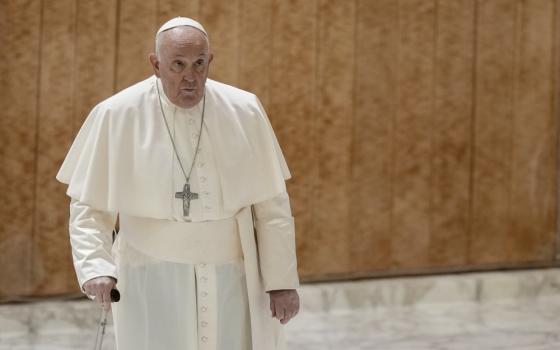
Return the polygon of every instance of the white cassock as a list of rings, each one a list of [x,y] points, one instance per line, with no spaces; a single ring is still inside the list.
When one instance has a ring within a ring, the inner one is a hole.
[[[254,94],[207,79],[205,113],[199,152],[191,176],[191,190],[200,196],[191,201],[189,217],[183,217],[183,202],[174,195],[183,190],[185,179],[174,153],[159,105],[156,83],[160,85],[163,108],[181,160],[187,172],[193,157],[200,128],[203,101],[191,109],[176,108],[166,97],[158,79],[153,76],[122,91],[97,105],[89,115],[74,142],[57,176],[58,180],[69,185],[67,193],[71,198],[70,213],[70,233],[74,262],[80,286],[89,279],[100,276],[115,276],[122,300],[113,305],[118,350],[265,350],[286,349],[280,322],[271,316],[267,291],[298,288],[299,284],[295,251],[294,225],[285,184],[290,175],[283,156],[263,108]],[[116,243],[111,248],[111,234],[118,216],[120,221],[120,231]]]

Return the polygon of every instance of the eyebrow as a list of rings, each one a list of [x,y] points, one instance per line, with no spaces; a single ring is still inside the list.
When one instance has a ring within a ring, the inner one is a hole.
[[[207,57],[207,54],[206,53],[202,53],[197,56],[199,57]],[[180,54],[177,54],[173,57],[177,58],[178,57],[187,57],[185,56]]]

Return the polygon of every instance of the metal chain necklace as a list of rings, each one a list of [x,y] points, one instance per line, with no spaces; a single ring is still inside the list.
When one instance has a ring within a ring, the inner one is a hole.
[[[159,78],[156,81],[156,86],[160,108],[166,127],[169,136],[173,147],[174,153],[179,164],[186,181],[182,192],[176,192],[174,197],[183,200],[183,214],[185,217],[189,217],[190,205],[190,201],[194,199],[198,199],[199,197],[198,193],[191,192],[190,187],[190,178],[199,150],[200,142],[202,135],[202,131],[205,113],[205,90],[203,96],[203,103],[200,126],[197,142],[194,155],[192,161],[188,174],[185,170],[181,160],[179,156],[175,142],[170,130],[164,111],[159,86]],[[177,108],[175,106],[174,117]]]

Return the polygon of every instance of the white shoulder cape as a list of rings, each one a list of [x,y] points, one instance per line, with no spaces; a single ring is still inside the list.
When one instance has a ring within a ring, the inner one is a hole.
[[[153,76],[120,92],[97,105],[88,116],[72,145],[56,178],[61,182],[69,185],[66,194],[98,209],[125,213],[129,215],[164,219],[172,216],[172,201],[174,194],[170,187],[172,171],[168,157],[161,156],[170,154],[172,146],[162,118],[155,85],[157,79]],[[206,85],[206,109],[205,122],[213,149],[223,193],[223,202],[226,209],[236,210],[273,197],[286,191],[285,181],[291,177],[284,158],[264,109],[256,96],[248,92],[208,79]]]

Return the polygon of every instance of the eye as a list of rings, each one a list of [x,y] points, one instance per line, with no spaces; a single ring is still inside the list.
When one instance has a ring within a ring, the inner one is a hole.
[[[195,64],[198,67],[200,67],[204,65],[204,60],[202,59],[200,59],[196,61]]]
[[[175,72],[181,71],[183,70],[185,65],[182,61],[176,60],[174,62],[173,60],[172,67],[171,65],[172,70],[177,71]]]

